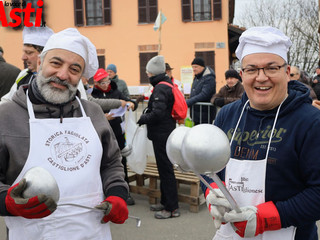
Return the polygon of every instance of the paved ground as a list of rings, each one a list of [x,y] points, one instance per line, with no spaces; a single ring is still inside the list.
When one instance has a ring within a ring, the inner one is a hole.
[[[133,194],[133,196],[137,204],[133,206],[129,206],[129,214],[140,217],[141,219],[141,228],[136,228],[136,221],[132,219],[128,219],[124,224],[120,225],[112,224],[111,228],[113,240],[173,240],[177,239],[182,240],[211,240],[214,234],[215,230],[205,204],[201,205],[199,213],[190,213],[188,204],[180,204],[181,215],[179,218],[175,218],[164,220],[158,220],[153,217],[153,213],[149,209],[148,198],[145,196]],[[5,226],[2,218],[0,216],[0,240],[6,240]]]
[[[153,217],[153,213],[149,209],[148,198],[145,196],[133,194],[133,196],[137,204],[133,206],[129,206],[129,214],[140,217],[142,222],[140,228],[137,228],[135,220],[129,219],[122,225],[111,224],[111,228],[113,240],[173,240],[177,239],[182,240],[211,240],[215,232],[215,230],[205,204],[201,205],[199,213],[191,213],[187,204],[180,204],[181,213],[181,217],[165,220],[158,220]],[[6,233],[3,218],[0,217],[0,240],[6,240]],[[318,229],[320,226],[319,221],[318,223]]]

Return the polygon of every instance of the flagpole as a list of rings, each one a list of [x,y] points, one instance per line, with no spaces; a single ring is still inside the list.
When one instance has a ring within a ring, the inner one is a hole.
[[[160,8],[160,17],[159,32],[159,36],[158,43],[159,41],[158,46],[158,55],[160,55],[161,47],[161,36],[162,22],[162,11]]]

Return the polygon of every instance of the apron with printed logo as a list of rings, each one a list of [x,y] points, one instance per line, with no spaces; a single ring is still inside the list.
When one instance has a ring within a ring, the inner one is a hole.
[[[70,203],[93,207],[101,203],[104,197],[102,187],[102,183],[100,173],[100,166],[102,155],[102,145],[97,133],[90,119],[86,114],[78,98],[83,117],[75,118],[64,118],[62,124],[59,119],[37,119],[34,114],[33,107],[27,96],[27,103],[29,116],[30,132],[30,148],[27,160],[21,172],[13,184],[18,183],[29,169],[36,166],[42,167],[49,171],[56,180],[60,191],[60,197],[56,211],[47,217],[40,219],[28,219],[21,217],[5,217],[6,224],[9,229],[9,240],[33,240],[37,239],[50,240],[66,240],[79,239],[101,240],[112,239],[109,224],[100,224],[104,212],[94,211],[74,206],[58,206],[62,204]]]
[[[225,179],[226,186],[240,207],[249,206],[255,206],[265,202],[265,184],[266,170],[268,155],[272,138],[270,137],[265,159],[252,161],[253,160],[239,160],[231,158],[226,166]],[[283,228],[276,231],[267,231],[253,238],[241,238],[233,229],[230,223],[222,225],[213,238],[213,240],[273,240],[277,239],[286,240],[293,240],[295,235],[295,227]],[[230,142],[231,145],[245,108],[249,101],[249,99],[244,106]],[[278,108],[271,133],[272,137],[282,102]]]

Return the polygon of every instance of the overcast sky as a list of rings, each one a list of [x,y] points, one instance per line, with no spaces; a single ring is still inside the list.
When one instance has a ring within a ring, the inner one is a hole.
[[[252,2],[252,3],[256,0],[235,0],[235,13],[234,17],[233,24],[238,25],[239,25],[239,20],[238,20],[241,15],[241,14],[245,8],[245,6],[246,6]]]

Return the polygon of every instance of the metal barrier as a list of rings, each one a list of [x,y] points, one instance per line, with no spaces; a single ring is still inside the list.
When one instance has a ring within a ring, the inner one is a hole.
[[[202,123],[202,111],[205,106],[208,110],[208,119],[210,119],[211,109],[210,107],[215,107],[214,105],[208,102],[198,102],[193,105],[194,106],[200,106],[200,123]],[[140,117],[143,111],[147,106],[148,104],[148,100],[143,100],[145,101],[140,102],[138,108],[135,112],[135,115],[137,121]],[[189,117],[191,119],[190,109],[189,107],[187,117]],[[193,113],[194,108],[192,107],[192,114],[194,117],[194,111]],[[217,108],[216,113],[216,115],[219,109],[220,108]]]
[[[200,110],[200,119],[199,123],[201,124],[202,122],[202,113],[204,107],[205,109],[205,106],[208,110],[208,116],[207,114],[208,119],[210,119],[211,113],[211,107],[215,107],[214,105],[209,102],[197,102],[191,107],[192,111],[192,116],[194,116],[194,106],[199,106]],[[189,117],[192,119],[190,114],[189,113]],[[190,108],[189,109],[190,111]],[[216,112],[217,114],[217,111]],[[214,119],[213,120],[214,122]]]

